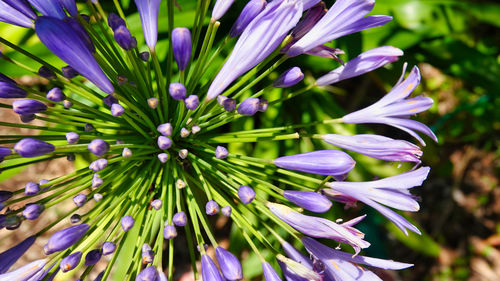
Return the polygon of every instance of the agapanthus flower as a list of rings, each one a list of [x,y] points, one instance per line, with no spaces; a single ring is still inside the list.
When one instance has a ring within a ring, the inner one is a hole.
[[[64,278],[67,271],[76,279],[89,281],[89,276],[97,276],[96,280],[174,280],[174,273],[184,267],[173,266],[180,243],[184,243],[194,264],[201,259],[201,278],[209,281],[240,280],[247,278],[240,254],[221,242],[212,229],[213,222],[231,224],[243,238],[242,248],[259,256],[266,281],[281,281],[280,275],[269,262],[277,260],[287,281],[351,280],[357,276],[375,277],[354,264],[400,269],[408,266],[360,256],[359,251],[371,245],[356,226],[365,216],[345,221],[330,220],[333,204],[363,202],[379,211],[401,228],[418,232],[417,228],[386,206],[405,211],[416,211],[420,206],[408,190],[421,184],[430,170],[426,167],[405,172],[393,177],[365,182],[344,181],[356,166],[355,152],[388,161],[407,161],[420,164],[422,153],[419,147],[408,142],[374,134],[352,135],[325,134],[318,124],[381,123],[434,136],[425,125],[407,118],[426,109],[433,103],[429,98],[406,98],[419,83],[418,69],[414,69],[407,79],[399,82],[390,93],[372,106],[337,119],[308,121],[302,125],[282,117],[276,106],[300,94],[313,94],[311,89],[366,73],[394,61],[402,55],[401,50],[387,45],[367,51],[344,64],[342,60],[343,51],[329,46],[329,42],[344,35],[384,24],[390,16],[366,16],[373,7],[374,0],[338,0],[331,8],[317,0],[250,0],[233,23],[224,15],[237,9],[231,0],[201,1],[179,21],[177,8],[185,9],[183,1],[165,1],[166,17],[161,19],[160,0],[139,0],[125,10],[117,0],[113,5],[101,5],[95,0],[78,3],[72,0],[0,0],[0,21],[34,30],[44,52],[31,53],[24,42],[36,42],[34,37],[17,45],[0,36],[0,42],[9,46],[0,58],[5,63],[42,78],[43,87],[27,85],[20,79],[0,74],[1,108],[19,114],[18,121],[1,121],[0,126],[28,129],[26,134],[13,131],[0,136],[0,171],[9,173],[33,164],[45,165],[59,158],[75,170],[50,178],[45,175],[31,174],[21,185],[0,189],[0,235],[15,232],[26,239],[0,254],[0,280],[53,280]],[[304,79],[312,72],[293,57],[300,54],[317,56],[335,69],[321,77]],[[355,254],[329,249],[302,235],[329,239],[353,248]],[[308,138],[319,139],[349,151],[329,150],[317,146]],[[18,267],[12,267],[28,250],[35,261]],[[311,260],[290,245],[294,239],[303,244],[311,255]],[[43,251],[30,249],[36,238],[46,238]],[[30,226],[42,217],[46,225],[40,228]],[[136,33],[140,18],[143,34]],[[273,246],[283,244],[283,254]],[[209,255],[214,251],[219,267]],[[330,262],[325,272],[317,268]],[[50,60],[37,55],[51,53]],[[137,8],[139,17],[129,16]],[[282,140],[288,144],[276,149]],[[286,123],[273,127],[274,121]],[[343,266],[338,270],[331,262]]]

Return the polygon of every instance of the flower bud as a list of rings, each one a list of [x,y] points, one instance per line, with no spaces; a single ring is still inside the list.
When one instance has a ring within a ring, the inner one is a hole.
[[[186,159],[186,158],[188,154],[188,150],[186,149],[181,149],[178,154],[181,159]]]
[[[236,108],[236,100],[231,98],[226,98],[222,103],[223,108],[228,112],[233,112]]]
[[[67,100],[64,100],[63,103],[63,107],[66,109],[68,109],[72,107],[73,105],[73,103]]]
[[[157,140],[158,147],[161,149],[169,149],[171,147],[172,143],[171,139],[167,137],[163,136],[159,136]]]
[[[139,53],[139,57],[142,58],[140,59],[146,62],[148,61],[150,57],[150,53],[146,51]]]
[[[174,225],[181,227],[185,226],[187,222],[187,218],[185,212],[181,211],[177,213],[173,216],[172,222],[174,223]]]
[[[218,246],[215,251],[216,256],[222,273],[226,280],[230,280],[230,281],[243,279],[242,272],[242,268],[240,263],[238,259],[231,253],[223,248]]]
[[[44,206],[43,205],[35,204],[27,204],[25,208],[22,213],[25,218],[29,220],[34,220],[38,218],[44,210]]]
[[[85,257],[85,261],[84,265],[87,266],[95,265],[100,259],[102,255],[101,250],[99,249],[95,249],[88,252]]]
[[[86,195],[82,194],[79,194],[74,197],[73,196],[73,201],[77,207],[82,207],[86,202]]]
[[[254,200],[255,196],[256,195],[254,190],[251,187],[247,186],[241,186],[238,191],[238,196],[240,199],[244,204],[248,204],[252,202]]]
[[[177,232],[175,226],[171,225],[165,225],[164,230],[164,238],[168,240],[176,237],[177,236]]]
[[[230,206],[226,206],[222,208],[221,211],[221,212],[224,216],[229,217],[231,216],[232,208]]]
[[[63,76],[69,79],[71,79],[79,75],[79,73],[74,69],[70,66],[64,66],[66,67],[62,67],[61,69]]]
[[[336,176],[343,175],[349,172],[355,166],[355,161],[347,154],[341,151],[335,150],[320,150],[311,152],[276,158],[273,163],[279,167],[285,169],[300,171],[308,173],[323,175]]]
[[[122,26],[126,26],[126,24],[124,20],[120,17],[114,13],[110,13],[108,17],[108,25],[113,31],[117,29],[118,27]]]
[[[188,137],[190,133],[188,129],[184,128],[181,128],[180,135],[183,139],[184,138]]]
[[[216,201],[211,200],[207,202],[205,207],[207,216],[208,215],[214,215],[218,213],[219,211],[219,206]]]
[[[149,107],[153,109],[156,109],[158,105],[158,101],[159,102],[157,98],[148,98],[147,101]]]
[[[217,0],[213,8],[212,13],[212,20],[219,20],[227,11],[231,6],[233,4],[234,0]]]
[[[0,275],[3,281],[4,280],[8,281],[13,280],[19,280],[24,281],[29,280],[36,275],[41,271],[43,271],[43,267],[47,264],[47,259],[40,259],[35,261],[34,261],[16,269],[16,270]]]
[[[71,144],[76,144],[79,140],[80,137],[78,133],[73,132],[70,132],[66,133],[66,138],[68,143]]]
[[[32,121],[36,118],[36,115],[34,114],[28,114],[24,115],[20,115],[20,118],[21,122],[26,123],[28,123]]]
[[[172,132],[172,125],[169,123],[165,123],[163,124],[162,124],[157,127],[157,131],[164,136],[171,136]]]
[[[122,105],[121,105],[117,103],[113,103],[111,107],[111,111],[112,115],[116,117],[121,116],[124,112],[125,110]]]
[[[221,146],[217,146],[215,151],[215,155],[217,159],[223,159],[227,157],[228,155],[228,151],[225,147]]]
[[[8,98],[6,99],[15,98],[25,98],[27,95],[26,91],[25,91],[21,89],[14,83],[15,84],[8,82],[0,81],[0,98]]]
[[[104,154],[108,152],[110,147],[108,143],[105,141],[101,139],[93,139],[88,145],[88,150],[95,155],[99,157],[103,156]]]
[[[217,98],[217,103],[221,106],[223,106],[223,102],[229,98],[227,97],[222,95],[218,95]]]
[[[95,193],[93,196],[94,200],[97,202],[101,201],[103,197],[103,195],[99,193]]]
[[[195,110],[199,105],[199,100],[198,96],[194,95],[190,95],[184,100],[186,108],[189,110]]]
[[[131,216],[126,216],[121,219],[121,225],[124,232],[126,232],[130,230],[133,226],[135,221],[134,220]]]
[[[143,248],[142,255],[142,263],[144,264],[148,264],[153,262],[155,254],[151,249],[150,247],[149,249],[144,251],[144,249]]]
[[[172,98],[176,100],[182,100],[185,98],[186,94],[186,89],[184,85],[180,83],[176,82],[175,83],[171,83],[169,86],[169,93]]]
[[[207,254],[203,254],[202,257],[201,263],[202,275],[202,280],[217,281],[224,281],[224,280],[219,271],[217,267],[211,259]]]
[[[173,54],[178,66],[179,70],[182,71],[186,68],[189,62],[191,56],[192,48],[191,39],[191,35],[189,29],[182,27],[177,27],[172,32],[172,40]]]
[[[20,227],[22,221],[20,217],[21,216],[13,215],[7,217],[4,222],[4,225],[7,230],[14,230]]]
[[[68,153],[66,157],[67,161],[74,162],[76,158],[75,154],[73,153]]]
[[[110,106],[111,108],[112,104],[118,103],[118,101],[115,97],[110,94],[108,95],[104,98],[103,97],[103,101],[109,108]]]
[[[292,67],[280,75],[273,83],[273,87],[276,88],[285,88],[293,86],[300,82],[304,77],[304,75],[299,67]]]
[[[176,188],[178,189],[182,189],[186,187],[186,183],[181,179],[177,179],[176,184]]]
[[[78,251],[62,259],[60,263],[60,267],[62,272],[66,272],[71,270],[78,266],[78,265],[80,262],[82,256],[82,252]]]
[[[84,127],[84,131],[86,132],[90,132],[95,130],[94,126],[93,125],[89,123],[85,123]]]
[[[78,214],[73,214],[70,218],[70,222],[73,224],[75,224],[81,221],[81,216]]]
[[[131,35],[130,31],[126,26],[122,25],[119,26],[119,27],[114,30],[114,38],[120,47],[127,51],[134,49],[137,45],[137,42],[135,38]]]
[[[267,3],[265,0],[250,0],[243,9],[241,13],[235,22],[230,31],[230,37],[235,37],[241,34],[248,25],[265,7]]]
[[[265,112],[267,109],[269,105],[268,101],[265,99],[260,99],[259,102],[258,111],[261,112]]]
[[[251,116],[255,114],[258,111],[259,105],[260,100],[257,98],[247,98],[238,106],[237,111],[238,113],[242,115]]]
[[[316,192],[310,191],[302,191],[284,190],[283,196],[295,204],[305,209],[313,212],[322,213],[328,211],[332,205],[331,201],[323,195]]]
[[[0,191],[0,203],[4,202],[11,198],[13,195],[13,193],[9,191],[1,190]]]
[[[107,166],[108,162],[106,159],[99,159],[94,161],[89,165],[89,169],[95,172],[101,171],[102,170]]]
[[[151,206],[151,207],[155,209],[156,210],[160,210],[160,209],[162,206],[162,200],[158,199],[153,200],[150,204]]]
[[[75,225],[59,231],[52,235],[44,246],[44,252],[47,256],[55,252],[66,250],[82,238],[89,229],[89,224],[81,224],[79,225]]]
[[[124,148],[122,152],[122,157],[123,157],[127,158],[132,156],[133,155],[132,151],[128,148]]]
[[[196,125],[194,125],[191,129],[191,130],[193,134],[197,134],[201,129],[200,126]]]
[[[136,278],[136,281],[156,281],[158,277],[158,272],[154,266],[150,266],[148,267],[147,267],[138,274]]]
[[[54,152],[55,148],[52,144],[45,142],[41,140],[30,138],[25,138],[17,142],[14,146],[14,151],[23,157],[28,158],[40,156],[49,153]]]
[[[38,184],[34,182],[28,182],[25,187],[25,195],[27,195],[29,196],[37,194],[40,190],[39,184]]]
[[[170,156],[166,153],[161,153],[157,155],[157,156],[161,163],[166,163],[169,157]]]
[[[269,263],[265,262],[262,263],[262,264],[265,281],[282,281],[280,277],[274,269]]]
[[[28,99],[23,99],[21,100],[16,100],[12,103],[12,107],[14,112],[21,115],[34,114],[46,111],[47,110],[47,106],[41,102],[36,100]]]
[[[102,254],[104,255],[108,255],[114,253],[116,249],[116,245],[112,242],[107,241],[103,243],[102,248]]]
[[[38,71],[38,73],[40,76],[50,80],[50,79],[54,79],[56,78],[56,74],[49,68],[45,66],[41,66]]]
[[[93,176],[92,181],[92,188],[96,188],[102,185],[103,183],[103,179],[101,178],[100,177],[96,172]]]
[[[11,266],[15,264],[18,259],[32,246],[36,239],[36,236],[30,236],[18,244],[1,253],[0,254],[0,274],[6,273]],[[8,279],[3,279],[6,280]],[[14,280],[16,279],[11,279]]]

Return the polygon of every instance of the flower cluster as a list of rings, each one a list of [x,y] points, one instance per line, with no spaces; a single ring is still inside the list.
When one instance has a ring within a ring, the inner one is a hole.
[[[254,253],[260,258],[266,281],[282,280],[271,263],[277,262],[286,280],[380,280],[375,274],[360,265],[399,270],[413,265],[357,255],[370,244],[356,226],[365,215],[343,222],[329,220],[315,213],[328,213],[334,201],[349,206],[359,201],[374,208],[404,231],[421,232],[393,209],[415,212],[420,207],[409,189],[422,184],[429,172],[429,167],[420,167],[422,152],[416,144],[377,135],[300,135],[294,130],[321,124],[352,124],[381,123],[406,131],[425,145],[417,131],[437,140],[430,128],[409,118],[429,108],[434,101],[422,96],[407,98],[420,82],[419,69],[414,67],[408,77],[399,81],[389,93],[373,105],[338,118],[284,126],[232,131],[230,123],[261,114],[271,107],[310,90],[369,72],[396,60],[404,54],[397,48],[384,46],[368,51],[345,63],[338,57],[343,51],[324,45],[340,37],[387,23],[392,18],[381,15],[367,15],[374,7],[374,0],[337,0],[329,9],[319,0],[249,0],[230,30],[219,43],[215,39],[222,19],[234,1],[216,0],[209,16],[210,1],[199,1],[191,28],[175,27],[175,0],[135,0],[142,25],[145,47],[131,32],[119,1],[114,1],[115,11],[104,11],[98,0],[77,4],[72,0],[0,0],[0,21],[34,30],[41,43],[65,64],[57,67],[0,36],[0,43],[34,63],[27,65],[4,52],[0,59],[43,78],[48,88],[44,91],[23,85],[0,73],[1,107],[19,114],[20,123],[0,122],[2,126],[34,130],[29,136],[0,135],[0,172],[59,158],[90,159],[88,166],[62,176],[28,183],[16,190],[0,190],[0,235],[16,229],[68,201],[73,207],[59,210],[51,223],[42,229],[33,229],[26,239],[0,254],[0,280],[52,280],[57,276],[77,274],[80,281],[94,276],[98,280],[173,280],[174,238],[184,234],[193,264],[201,259],[201,278],[207,281],[242,280],[244,273],[238,257],[218,244],[208,217],[221,214],[231,220]],[[246,155],[237,150],[231,151],[232,144],[292,140],[297,142],[304,138],[315,138],[345,150],[319,150],[267,159]],[[356,164],[351,151],[386,161],[415,163],[414,169],[395,176],[367,182],[344,181]],[[283,62],[292,63],[299,54],[324,57],[337,67],[308,85],[299,66],[281,70]],[[43,258],[12,270],[13,265],[46,232],[53,233],[43,247]],[[158,21],[162,7],[166,8],[169,37],[158,39]],[[354,254],[327,247],[313,238],[334,240],[352,247]],[[157,39],[168,41],[167,54],[157,55]],[[309,258],[290,244],[288,239],[296,239],[309,253]],[[283,89],[281,97],[269,95],[271,89]],[[276,80],[268,81],[269,73],[282,72]],[[98,262],[104,264],[102,273],[92,271]],[[217,61],[224,61],[215,72],[209,71]],[[275,249],[274,241],[280,241],[282,249]]]

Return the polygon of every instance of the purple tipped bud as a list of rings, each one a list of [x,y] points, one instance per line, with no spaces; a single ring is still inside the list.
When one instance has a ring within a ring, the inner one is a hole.
[[[128,51],[133,49],[137,46],[137,42],[135,38],[131,35],[130,31],[126,26],[122,25],[120,26],[114,30],[114,38],[115,40],[121,48]]]
[[[35,204],[28,204],[22,213],[25,218],[29,220],[34,220],[38,218],[44,210],[44,206],[43,205]]]
[[[132,156],[133,155],[132,151],[128,148],[124,148],[122,152],[122,157],[123,157],[127,158]]]
[[[99,249],[95,249],[88,252],[85,257],[85,266],[89,266],[94,265],[99,261],[102,255],[101,250]]]
[[[193,134],[197,134],[201,129],[201,127],[197,125],[194,125],[191,129]]]
[[[116,117],[120,116],[124,113],[125,109],[119,104],[117,103],[113,103],[111,107],[111,111],[112,115]]]
[[[89,132],[95,130],[94,126],[92,124],[86,123],[85,123],[84,127],[84,131],[87,132]]]
[[[148,267],[147,267],[138,274],[136,278],[136,281],[156,281],[158,277],[158,272],[154,266],[150,266]]]
[[[56,74],[49,68],[45,66],[41,66],[38,71],[38,74],[42,77],[46,78],[47,79],[54,79],[56,78]]]
[[[168,240],[176,237],[177,236],[177,232],[175,226],[171,225],[165,225],[164,230],[164,238]]]
[[[107,153],[110,147],[108,143],[105,141],[101,139],[93,139],[88,145],[88,150],[95,155],[99,157],[103,156],[106,152]]]
[[[112,242],[107,241],[103,243],[102,248],[102,254],[104,255],[108,255],[114,253],[116,249],[116,245]]]
[[[230,281],[243,279],[242,272],[242,268],[240,263],[236,256],[231,253],[223,248],[218,246],[215,251],[216,256],[222,273],[226,280],[230,280]]]
[[[167,137],[163,136],[159,136],[157,140],[158,147],[161,149],[169,149],[171,147],[172,143],[171,139]]]
[[[60,88],[55,87],[48,91],[46,98],[54,102],[59,102],[64,101],[66,97],[65,95]]]
[[[255,196],[256,195],[254,190],[251,187],[247,186],[241,186],[238,191],[238,196],[240,199],[244,204],[248,204],[252,202],[254,200]]]
[[[221,211],[222,214],[227,217],[230,217],[232,212],[232,208],[230,206],[226,206],[222,208]]]
[[[139,56],[141,59],[142,60],[146,62],[149,60],[150,56],[149,52],[145,51],[146,52],[141,52],[139,55]]]
[[[81,221],[81,216],[78,214],[73,214],[70,218],[70,222],[73,224],[75,224]]]
[[[207,202],[205,207],[207,216],[208,215],[214,215],[218,213],[219,211],[219,206],[216,201],[211,200]]]
[[[99,177],[99,176],[96,172],[93,176],[92,181],[92,188],[96,188],[102,185],[103,183],[103,179]]]
[[[186,225],[187,221],[187,218],[185,212],[181,211],[177,213],[173,216],[172,223],[173,221],[174,225],[182,227]]]
[[[227,11],[231,6],[233,4],[234,0],[217,0],[212,11],[212,19],[215,20],[219,20]]]
[[[44,252],[47,256],[55,252],[66,250],[82,238],[89,229],[89,225],[85,224],[79,224],[81,225],[72,226],[65,229],[59,231],[50,237],[47,243],[44,247]]]
[[[113,31],[117,29],[118,27],[122,26],[126,26],[126,25],[125,21],[122,18],[117,15],[113,13],[110,13],[108,17],[108,24]]]
[[[93,196],[94,200],[97,202],[99,202],[103,199],[103,195],[99,193],[95,193]]]
[[[172,98],[176,100],[181,100],[185,98],[186,94],[186,89],[184,85],[180,83],[176,82],[175,83],[171,83],[169,86],[169,93]]]
[[[260,101],[258,98],[246,98],[238,107],[237,112],[242,115],[251,116],[255,114],[258,110]]]
[[[262,263],[262,264],[265,281],[282,281],[280,277],[274,269],[269,263],[265,262]]]
[[[95,172],[101,171],[102,170],[107,166],[108,162],[106,159],[99,159],[95,161],[94,161],[89,165],[89,169]]]
[[[184,100],[186,108],[190,110],[194,110],[198,107],[199,103],[199,99],[198,96],[194,95],[190,95]]]
[[[162,124],[157,127],[157,131],[164,136],[171,136],[172,132],[172,125],[169,123],[165,123],[163,124]]]
[[[170,156],[166,153],[159,153],[161,154],[157,154],[159,155],[157,156],[161,163],[166,163],[169,157]]]
[[[250,0],[246,5],[232,27],[230,31],[230,36],[235,37],[241,34],[248,25],[265,7],[267,3],[265,0]]]
[[[223,102],[227,99],[229,98],[227,97],[222,95],[218,95],[220,96],[217,96],[217,103],[221,106],[223,106]]]
[[[299,67],[292,67],[280,75],[273,83],[273,87],[278,88],[285,88],[293,86],[303,80],[304,76],[304,75]]]
[[[149,244],[145,243],[142,245],[142,253],[144,253],[152,250],[151,246]]]
[[[135,221],[134,220],[131,216],[126,216],[121,219],[121,225],[124,232],[126,232],[130,230],[133,226]]]
[[[202,275],[202,280],[217,281],[224,281],[224,280],[219,271],[217,267],[211,259],[207,254],[203,254],[202,257],[201,263]]]
[[[3,202],[7,201],[9,199],[13,196],[13,193],[9,191],[1,190],[0,191],[0,203]]]
[[[231,98],[226,98],[222,103],[223,108],[228,112],[233,112],[236,108],[236,100]]]
[[[308,173],[323,175],[336,176],[347,174],[355,165],[355,161],[347,154],[341,151],[335,150],[322,150],[288,156],[280,157],[274,160],[274,164],[279,167],[285,169],[300,171]]]
[[[172,39],[173,53],[179,69],[180,71],[184,70],[187,66],[189,62],[191,55],[192,48],[191,39],[191,35],[189,29],[181,27],[177,27],[172,32]]]
[[[186,149],[181,149],[178,154],[181,159],[186,159],[186,158],[188,154],[188,150]]]
[[[62,71],[63,76],[69,79],[71,79],[79,75],[79,73],[74,69],[70,66],[64,66],[66,67],[62,67],[61,71]]]
[[[155,254],[150,248],[146,250],[145,251],[143,246],[142,257],[142,263],[144,264],[148,264],[153,262]]]
[[[6,272],[33,244],[37,238],[34,236],[29,237],[13,247],[1,253],[0,254],[0,275]],[[7,278],[3,280],[8,280]],[[11,279],[14,280],[16,279]]]
[[[29,196],[37,194],[40,190],[39,184],[38,184],[34,182],[28,182],[25,187],[25,195],[27,195]]]
[[[74,132],[69,132],[67,133],[66,134],[66,138],[68,143],[71,144],[75,144],[79,141],[80,135]]]
[[[135,0],[136,5],[140,16],[144,36],[146,43],[152,51],[155,47],[157,42],[158,32],[158,17],[161,0],[151,0],[145,1],[139,0]]]
[[[189,130],[185,128],[181,128],[180,135],[183,138],[185,138],[189,136],[190,135],[190,131]]]
[[[66,109],[68,109],[72,107],[73,103],[67,100],[64,100],[63,103],[63,107]]]
[[[118,101],[116,98],[109,94],[110,95],[107,95],[104,99],[103,97],[103,102],[109,107],[113,106],[111,105],[119,102]]]
[[[158,101],[159,102],[157,98],[150,98],[148,99],[147,100],[148,106],[153,109],[156,109],[158,105]]]
[[[217,146],[215,152],[215,154],[216,158],[221,159],[223,159],[227,157],[228,155],[228,151],[225,147],[221,146]]]
[[[155,209],[156,210],[160,210],[160,209],[162,206],[162,200],[158,199],[153,200],[150,204],[151,206],[151,207]]]
[[[23,157],[28,158],[40,156],[49,153],[53,152],[55,149],[54,145],[48,143],[41,140],[29,138],[26,138],[21,140],[14,145],[14,151]]]
[[[295,204],[305,209],[313,212],[322,213],[327,211],[331,208],[332,204],[330,200],[323,195],[312,191],[300,191],[284,190],[283,196]]]
[[[265,112],[268,108],[269,104],[267,100],[265,99],[260,99],[258,109],[259,112]]]
[[[27,96],[27,92],[17,87],[16,84],[4,81],[0,81],[0,98],[24,98]]]
[[[82,194],[79,194],[74,197],[73,196],[73,201],[77,207],[81,207],[85,204],[87,199],[86,200],[86,195]]]
[[[41,102],[36,100],[28,99],[23,99],[21,100],[16,100],[12,103],[12,107],[14,112],[21,115],[34,114],[46,111],[47,110],[47,106]]]
[[[82,256],[82,252],[78,251],[62,259],[60,263],[60,267],[62,272],[66,272],[71,270],[75,268],[80,262]]]

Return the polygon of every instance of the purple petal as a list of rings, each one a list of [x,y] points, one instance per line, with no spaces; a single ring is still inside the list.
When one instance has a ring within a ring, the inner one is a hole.
[[[136,5],[140,16],[144,35],[147,44],[150,49],[154,49],[157,42],[158,30],[158,17],[161,0],[135,0]]]
[[[33,7],[45,16],[49,16],[54,17],[59,19],[63,19],[67,16],[63,9],[59,1],[55,0],[50,1],[44,0],[28,0],[33,6]]]

